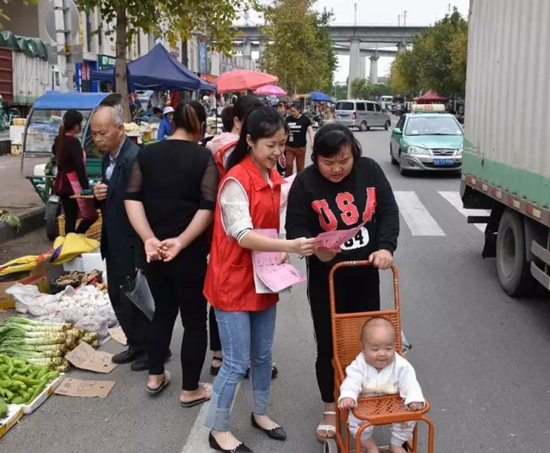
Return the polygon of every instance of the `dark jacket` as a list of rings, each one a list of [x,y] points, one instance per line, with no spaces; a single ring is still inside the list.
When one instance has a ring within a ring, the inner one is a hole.
[[[106,171],[110,163],[109,153],[105,153],[102,163],[102,182],[108,185],[107,198],[101,204],[101,209],[103,221],[102,227],[101,250],[102,256],[114,265],[114,270],[120,277],[134,276],[136,267],[141,267],[142,263],[140,259],[143,253],[143,246],[139,237],[131,225],[128,218],[124,204],[125,195],[133,164],[140,149],[127,137],[119,153],[110,181],[106,180]],[[111,266],[110,272],[114,271]]]

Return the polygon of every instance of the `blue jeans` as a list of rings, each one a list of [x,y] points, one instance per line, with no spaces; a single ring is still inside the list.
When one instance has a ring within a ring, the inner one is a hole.
[[[265,415],[270,394],[272,366],[272,349],[276,316],[276,304],[265,310],[257,312],[230,312],[215,309],[222,347],[223,359],[221,368],[213,386],[213,392],[205,425],[217,431],[229,431],[229,416],[238,383],[243,379],[251,361],[251,377],[253,392],[253,412],[257,415]]]

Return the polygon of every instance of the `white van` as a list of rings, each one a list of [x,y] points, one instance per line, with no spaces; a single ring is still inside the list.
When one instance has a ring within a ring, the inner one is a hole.
[[[379,102],[383,110],[385,111],[389,110],[390,104],[391,104],[393,100],[393,96],[392,96],[385,95],[380,97],[378,102]]]
[[[389,115],[383,111],[381,105],[373,101],[357,100],[342,100],[337,102],[335,110],[335,121],[350,127],[357,127],[362,131],[366,131],[373,127],[382,127],[388,130],[391,126],[391,119]]]

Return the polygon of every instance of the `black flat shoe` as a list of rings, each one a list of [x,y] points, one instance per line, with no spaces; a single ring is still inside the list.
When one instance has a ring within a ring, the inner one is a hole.
[[[143,356],[144,353],[142,351],[132,350],[128,349],[128,350],[122,352],[115,355],[111,359],[113,363],[120,364],[124,364],[133,362]]]
[[[251,422],[253,427],[258,429],[266,433],[268,437],[274,440],[283,441],[287,439],[286,433],[282,427],[278,427],[270,430],[262,428],[257,422],[255,418],[253,412],[251,415]]]
[[[209,438],[209,444],[212,449],[226,453],[253,453],[244,443],[240,443],[236,448],[230,450],[222,449],[210,431]]]
[[[278,375],[279,373],[278,369],[274,364],[272,367],[272,372],[271,379],[275,379]],[[250,375],[250,367],[246,370],[245,379],[249,379]]]

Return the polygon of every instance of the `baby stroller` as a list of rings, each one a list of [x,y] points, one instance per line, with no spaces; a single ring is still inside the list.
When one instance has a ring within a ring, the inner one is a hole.
[[[392,265],[394,297],[394,309],[375,312],[368,312],[340,314],[336,313],[336,299],[334,283],[334,274],[339,270],[346,267],[367,266],[371,264],[367,261],[348,261],[336,264],[332,269],[329,276],[329,286],[334,357],[333,362],[335,373],[335,398],[337,402],[340,395],[340,387],[345,378],[346,368],[356,357],[360,351],[360,341],[361,328],[366,321],[374,317],[383,317],[389,320],[396,328],[397,352],[403,356],[403,347],[401,333],[401,328],[398,271]],[[357,407],[351,411],[358,419],[366,421],[358,430],[355,443],[355,453],[361,453],[361,433],[368,427],[410,421],[424,421],[428,427],[428,438],[427,453],[433,453],[434,443],[434,426],[431,420],[425,415],[429,410],[430,406],[427,400],[424,408],[419,411],[409,411],[404,406],[403,401],[399,395],[382,396],[359,398]],[[351,436],[348,427],[348,411],[340,411],[336,405],[337,428],[335,438],[327,440],[324,444],[324,453],[350,453],[352,449]],[[418,453],[418,424],[414,429],[412,442],[408,442],[403,448],[412,453]]]

